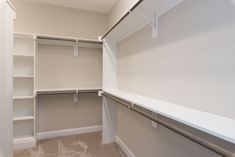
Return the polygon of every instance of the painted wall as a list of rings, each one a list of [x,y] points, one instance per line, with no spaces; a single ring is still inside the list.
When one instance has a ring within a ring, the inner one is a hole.
[[[96,39],[100,36],[102,36],[106,30],[108,21],[107,19],[107,15],[99,13],[91,12],[68,8],[49,5],[36,3],[32,2],[28,2],[24,0],[12,0],[17,12],[17,18],[15,26],[15,32],[25,32],[30,33],[45,34],[65,36]]]
[[[98,94],[94,93],[90,93],[92,94],[79,94],[79,102],[74,104],[73,100],[73,96],[72,94],[68,95],[59,95],[39,96],[37,100],[38,105],[37,110],[37,132],[60,130],[75,128],[93,126],[102,124],[101,123],[101,98],[96,95]]]
[[[87,88],[91,87],[98,88],[102,88],[102,49],[82,48],[79,49],[79,56],[73,56],[73,47],[63,46],[43,45],[39,44],[37,47],[36,60],[36,89],[44,89],[67,88]],[[79,103],[74,103],[72,94],[68,95],[42,96],[38,97],[37,106],[37,131],[39,132],[68,129],[82,127],[86,127],[101,124],[101,97],[98,97],[97,93],[93,94],[79,94]]]
[[[109,28],[111,28],[125,13],[129,11],[128,10],[139,0],[117,0],[117,1],[113,7],[110,11],[108,15],[109,20],[108,23]]]
[[[151,28],[147,26],[127,39],[121,42],[118,47],[118,87],[123,90],[174,103],[193,108],[235,119],[235,99],[234,95],[235,91],[235,64],[234,60],[235,54],[235,5],[233,0],[187,0],[177,7],[160,18],[160,33],[158,38],[152,40],[151,33]],[[118,113],[118,134],[138,157],[145,156],[151,157],[162,156],[162,157],[175,156],[185,157],[192,156],[217,156],[202,148],[201,148],[179,136],[161,127],[155,131],[151,126],[151,122],[139,116],[130,113],[123,109],[119,108]],[[235,150],[234,145],[231,149]]]

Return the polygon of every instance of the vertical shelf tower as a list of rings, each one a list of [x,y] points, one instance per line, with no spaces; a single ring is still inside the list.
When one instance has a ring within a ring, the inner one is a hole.
[[[35,79],[35,51],[36,49],[35,36],[26,34],[15,33],[14,38],[13,66],[13,114],[14,142],[14,148],[18,148],[34,146],[36,144],[35,131],[35,98],[34,94],[35,82],[34,77]]]

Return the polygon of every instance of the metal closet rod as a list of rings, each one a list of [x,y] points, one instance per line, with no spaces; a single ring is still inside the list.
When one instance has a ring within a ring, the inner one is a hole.
[[[58,37],[53,37],[41,36],[37,36],[37,39],[46,40],[62,41],[69,42],[73,42],[77,43],[75,42],[84,43],[97,44],[101,44],[104,42],[100,41],[95,41],[89,40],[75,39],[62,38]]]
[[[136,2],[134,6],[125,14],[116,22],[118,23],[116,23],[106,32],[102,38],[103,39],[114,29],[123,21],[126,17],[140,5],[144,0],[138,0],[140,1]]]
[[[200,137],[195,135],[188,131],[182,129],[176,126],[159,118],[153,118],[139,110],[133,107],[137,104],[134,104],[132,103],[117,97],[105,92],[103,92],[102,95],[116,102],[117,102],[123,106],[128,108],[133,111],[159,124],[175,132],[192,141],[214,152],[224,157],[235,157],[235,153],[229,151],[225,149],[224,148],[214,144]]]

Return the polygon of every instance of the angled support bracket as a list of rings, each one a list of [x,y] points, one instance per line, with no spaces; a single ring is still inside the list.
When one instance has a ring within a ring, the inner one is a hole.
[[[154,38],[158,37],[159,29],[159,17],[156,12],[156,10],[153,15],[152,20],[150,23],[152,30],[152,38]]]
[[[73,101],[74,103],[78,103],[79,101],[79,94],[78,90],[75,91],[77,92],[73,94]]]
[[[147,24],[150,25],[151,29],[152,27],[152,38],[154,38],[158,37],[159,29],[159,16],[157,12],[157,10],[156,10],[151,14],[153,15],[149,14],[151,15],[146,14],[144,10],[140,7],[137,8],[139,8],[138,10],[140,14]],[[154,3],[153,5],[155,5]]]
[[[77,40],[74,46],[74,56],[78,56],[79,51],[78,42]]]

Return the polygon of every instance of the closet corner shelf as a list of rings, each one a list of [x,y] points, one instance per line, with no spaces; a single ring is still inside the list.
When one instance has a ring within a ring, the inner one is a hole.
[[[34,96],[14,96],[13,98],[14,100],[27,99],[34,99]]]
[[[117,41],[118,42],[124,39],[142,28],[147,25],[150,25],[157,35],[158,32],[159,18],[161,16],[178,5],[185,0],[161,0],[163,1],[155,0],[138,0],[133,6],[133,7],[128,10],[120,19],[116,24],[108,30],[102,38],[103,39],[107,37],[111,37]]]
[[[78,93],[92,93],[100,91],[102,91],[102,88],[59,88],[57,89],[41,89],[35,90],[35,93],[38,95],[43,95],[58,94],[63,94]]]
[[[13,121],[21,121],[30,120],[34,120],[34,116],[27,116],[23,117],[17,117],[13,118]]]
[[[135,94],[119,90],[112,90],[108,89],[102,91],[105,92],[133,104],[149,110],[167,117],[177,121],[194,128],[212,135],[234,144],[235,144],[235,120],[225,117],[217,115],[186,107],[154,99]]]

